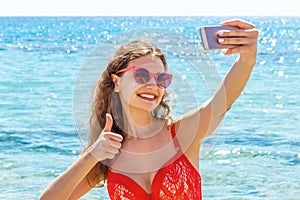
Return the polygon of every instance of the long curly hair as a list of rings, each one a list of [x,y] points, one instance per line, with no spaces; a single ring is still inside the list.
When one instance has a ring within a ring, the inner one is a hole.
[[[124,139],[126,136],[122,131],[123,122],[122,107],[118,93],[114,92],[114,83],[111,77],[112,74],[121,69],[126,68],[130,61],[143,56],[151,55],[160,58],[167,72],[167,63],[164,55],[159,48],[158,48],[149,41],[145,40],[134,40],[122,46],[117,50],[107,66],[101,77],[98,81],[95,90],[91,115],[89,121],[88,146],[83,152],[97,140],[106,122],[106,113],[111,113],[113,120],[112,132],[122,135]],[[88,174],[87,179],[91,186],[103,186],[101,180],[104,181],[107,179],[107,175],[109,168],[103,161],[99,161]],[[152,114],[154,117],[167,119],[169,118],[170,108],[165,100],[168,92],[166,90],[160,103]]]

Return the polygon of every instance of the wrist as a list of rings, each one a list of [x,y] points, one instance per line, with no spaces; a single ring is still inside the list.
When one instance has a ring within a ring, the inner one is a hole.
[[[241,53],[238,60],[243,66],[249,66],[253,67],[256,63],[256,53]]]
[[[87,162],[90,162],[91,164],[95,164],[99,161],[98,160],[93,154],[90,149],[90,148],[86,150],[82,155],[82,159]]]

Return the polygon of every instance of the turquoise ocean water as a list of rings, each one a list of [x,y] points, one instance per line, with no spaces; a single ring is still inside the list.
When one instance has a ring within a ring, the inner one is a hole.
[[[82,65],[88,56],[104,41],[120,34],[134,29],[154,27],[167,29],[199,41],[198,28],[203,25],[216,24],[231,17],[0,17],[0,193],[0,199],[36,199],[50,182],[75,161],[82,147],[78,138],[73,116],[73,88]],[[200,161],[204,199],[300,199],[300,100],[300,17],[242,17],[256,25],[260,32],[257,64],[247,86],[226,117],[216,143],[208,154],[202,157]],[[209,52],[221,75],[225,74],[236,56],[224,56],[218,51]],[[94,190],[81,199],[108,199],[106,188]],[[199,103],[209,97],[204,91],[198,98]]]

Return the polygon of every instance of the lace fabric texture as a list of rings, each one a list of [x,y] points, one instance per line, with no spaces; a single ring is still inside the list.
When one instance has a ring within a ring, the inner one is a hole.
[[[191,164],[187,159],[184,154],[180,154],[182,155],[173,162],[165,167],[161,168],[154,177],[151,189],[152,189],[152,194],[149,194],[142,189],[138,184],[128,177],[124,175],[112,172],[109,172],[108,177],[108,192],[112,200],[145,200],[149,199],[166,200],[202,200],[201,185],[201,178],[198,172]]]
[[[154,185],[153,190],[156,199],[172,200],[181,200],[192,199],[197,200],[202,198],[201,189],[201,178],[198,172],[191,164],[182,153],[182,157],[179,158],[176,163],[167,168],[162,172],[158,174],[158,178],[156,183],[160,183]]]

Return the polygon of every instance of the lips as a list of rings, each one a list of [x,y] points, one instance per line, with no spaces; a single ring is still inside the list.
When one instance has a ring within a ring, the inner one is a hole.
[[[149,93],[141,93],[137,95],[139,96],[139,97],[145,100],[150,101],[155,101],[157,97],[157,95]]]

